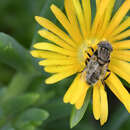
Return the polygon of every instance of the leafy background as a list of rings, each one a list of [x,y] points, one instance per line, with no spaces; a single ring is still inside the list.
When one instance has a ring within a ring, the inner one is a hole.
[[[62,81],[56,84],[50,85],[44,84],[44,79],[50,75],[44,72],[42,67],[37,66],[37,60],[31,57],[29,53],[31,46],[36,42],[46,40],[37,35],[37,30],[42,27],[38,26],[34,20],[34,16],[39,15],[48,18],[56,24],[63,29],[51,12],[49,8],[52,3],[56,4],[60,8],[64,11],[63,4],[64,0],[1,0],[0,3],[0,67],[0,130],[55,130],[60,129],[65,130],[69,130],[71,126],[77,123],[80,119],[84,114],[84,116],[80,123],[71,130],[95,130],[99,129],[112,130],[130,130],[130,120],[129,115],[122,104],[117,99],[108,89],[109,109],[109,115],[108,122],[102,127],[100,126],[99,121],[94,120],[92,113],[92,102],[88,103],[88,108],[85,114],[85,109],[77,113],[74,109],[70,119],[70,114],[72,109],[72,105],[64,104],[62,100],[63,96],[69,85],[73,81],[73,76]],[[118,8],[122,4],[123,0],[117,0],[113,14]],[[95,11],[95,4],[94,0],[92,0],[93,16]],[[122,80],[122,81],[126,87],[130,87],[129,84]]]

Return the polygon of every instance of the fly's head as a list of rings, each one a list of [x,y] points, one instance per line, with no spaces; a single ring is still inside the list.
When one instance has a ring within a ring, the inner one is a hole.
[[[110,55],[113,50],[112,46],[111,45],[108,41],[102,41],[98,43],[98,56],[99,62],[102,62],[102,64],[108,63],[110,59]]]

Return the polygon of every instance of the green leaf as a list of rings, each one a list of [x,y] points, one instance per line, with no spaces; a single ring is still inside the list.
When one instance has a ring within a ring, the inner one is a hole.
[[[74,106],[73,108],[70,119],[70,127],[72,128],[78,124],[83,117],[85,113],[88,106],[90,100],[91,94],[92,89],[90,88],[87,93],[84,103],[84,104],[80,110],[77,110]]]
[[[96,15],[96,1],[95,0],[91,0],[91,7],[92,11],[91,9],[92,13],[92,23],[93,23],[95,15]]]
[[[18,95],[25,91],[30,84],[34,78],[34,74],[29,73],[25,73],[20,72],[16,73],[14,77],[12,79],[11,83],[9,84],[4,96],[3,97],[1,100],[4,102],[4,101],[8,100],[8,99]]]
[[[36,108],[32,108],[30,109],[29,109],[22,113],[18,119],[17,120],[15,124],[17,128],[21,128],[28,125],[31,125],[36,127],[41,125],[45,119],[46,120],[49,116],[49,113],[46,111],[42,109]]]
[[[11,98],[5,102],[4,103],[3,105],[2,103],[3,110],[5,114],[5,115],[12,116],[13,116],[19,112],[23,111],[24,109],[32,105],[39,99],[39,95],[37,94],[24,94],[26,95],[18,96]]]
[[[4,114],[3,116],[3,110],[0,106],[0,120],[2,116],[3,118]]]
[[[130,115],[127,111],[123,106],[124,105],[119,104],[121,105],[117,106],[116,111],[114,111],[113,114],[112,112],[110,116],[111,116],[107,123],[104,127],[105,130],[119,130],[124,123],[128,120],[129,120]]]
[[[1,99],[0,105],[2,101],[2,98],[4,98],[7,91],[7,87],[4,86],[5,87],[1,86],[3,87],[0,87],[0,101]]]
[[[27,70],[31,70],[32,68],[32,61],[31,57],[27,51],[28,50],[26,50],[14,39],[10,36],[6,34],[2,33],[0,33],[0,59],[1,59],[0,61],[11,66],[12,67],[18,70],[26,72]]]
[[[64,103],[63,104],[63,99],[62,98],[58,98],[58,100],[55,96],[55,99],[49,102],[45,105],[44,104],[44,109],[48,110],[48,112],[49,112],[51,116],[50,117],[48,120],[48,122],[51,122],[61,118],[69,116],[70,110],[70,109],[69,105],[68,105]]]
[[[120,7],[124,1],[125,0],[116,0],[113,11],[113,16]]]
[[[129,83],[121,77],[118,76],[121,81],[125,87],[129,87],[130,89],[130,83]]]
[[[0,80],[2,84],[8,84],[8,83],[12,77],[12,76],[15,72],[15,70],[8,66],[8,65],[0,63]]]
[[[2,130],[17,130],[13,128],[11,123],[7,122],[6,123],[1,129]]]
[[[26,125],[28,126],[25,126],[21,128],[17,129],[18,130],[36,130],[36,128],[35,127],[31,125]]]

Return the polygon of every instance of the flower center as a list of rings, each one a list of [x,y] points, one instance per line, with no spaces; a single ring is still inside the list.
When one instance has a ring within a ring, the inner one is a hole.
[[[82,70],[85,66],[85,61],[87,57],[87,52],[90,53],[91,56],[93,54],[90,48],[90,47],[95,48],[96,48],[97,43],[98,45],[99,40],[95,39],[90,39],[92,40],[87,40],[83,41],[81,45],[80,45],[78,49],[78,53],[77,57],[78,55],[78,60],[81,66],[81,68]]]

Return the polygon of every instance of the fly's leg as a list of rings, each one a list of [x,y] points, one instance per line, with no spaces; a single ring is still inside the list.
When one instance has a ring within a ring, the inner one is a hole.
[[[88,56],[90,59],[91,56],[86,50],[85,52]]]
[[[95,56],[98,56],[98,51],[97,49],[94,53]]]
[[[101,80],[102,83],[105,88],[105,84],[106,85],[104,80]]]
[[[111,72],[108,68],[107,72],[109,72],[109,74],[102,80],[105,80],[110,76]]]
[[[86,67],[81,71],[76,73],[81,73],[86,71],[87,69],[87,67]]]
[[[91,56],[87,51],[87,55],[89,56],[90,59]]]
[[[91,56],[87,51],[84,52],[87,54],[89,58],[86,58],[85,63],[86,66],[90,60]]]
[[[86,67],[87,65],[90,60],[89,58],[86,58],[85,63]]]
[[[105,80],[110,76],[111,72],[108,68],[107,71],[108,72],[109,72],[107,76],[103,79],[101,81],[104,87],[106,85]]]
[[[91,47],[89,47],[93,53],[94,53],[94,49]]]
[[[91,58],[90,52],[89,54],[86,50],[85,53],[89,56],[87,57]],[[93,53],[95,52],[93,48],[91,47],[89,47]]]

